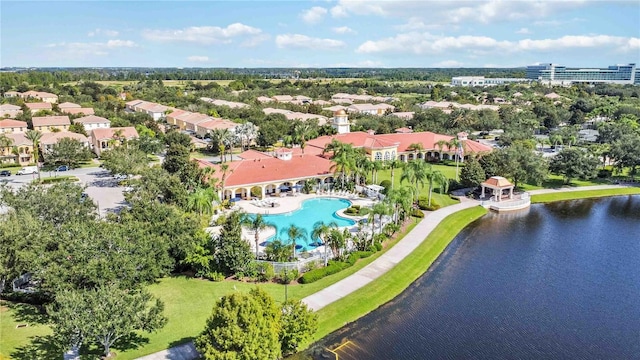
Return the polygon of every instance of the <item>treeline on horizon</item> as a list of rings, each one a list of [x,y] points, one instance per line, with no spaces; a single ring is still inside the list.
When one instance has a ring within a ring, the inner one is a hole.
[[[9,68],[3,68],[0,74],[0,85],[15,86],[22,83],[33,85],[45,85],[77,81],[130,81],[153,80],[237,80],[260,79],[308,79],[331,78],[350,78],[371,79],[385,81],[422,81],[449,82],[453,76],[474,76],[520,78],[525,78],[525,68],[519,68],[34,68],[25,69]]]

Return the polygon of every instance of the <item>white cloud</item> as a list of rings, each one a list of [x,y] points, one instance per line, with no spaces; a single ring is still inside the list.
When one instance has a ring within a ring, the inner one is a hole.
[[[354,34],[356,33],[354,30],[347,26],[342,26],[340,27],[336,27],[332,28],[332,31],[338,34]]]
[[[210,60],[208,56],[200,56],[195,55],[187,57],[187,61],[191,62],[195,62],[204,63],[211,61]]]
[[[326,8],[316,6],[302,12],[301,17],[306,23],[313,24],[318,23],[323,20],[328,11],[327,10]]]
[[[531,32],[528,28],[524,27],[515,32],[518,34],[531,34]]]
[[[538,20],[531,23],[535,26],[540,27],[557,27],[572,23],[586,21],[585,19],[579,18],[571,18],[573,19],[563,20]]]
[[[184,29],[154,30],[148,29],[142,31],[142,36],[147,39],[152,41],[169,42],[177,41],[184,42],[190,42],[203,44],[228,43],[232,42],[233,38],[245,36],[258,35],[262,33],[263,30],[240,23],[233,23],[224,28],[216,26],[205,26],[182,28]]]
[[[591,3],[585,0],[548,1],[542,0],[521,0],[517,1],[505,0],[439,0],[423,1],[407,0],[381,1],[359,0],[339,0],[337,4],[331,8],[331,12],[334,17],[351,15],[370,16],[379,16],[404,19],[409,18],[416,18],[415,23],[422,22],[432,27],[448,24],[473,23],[480,23],[484,24],[507,21],[521,21],[525,19],[543,19],[551,15],[557,15],[564,11],[568,11]],[[404,31],[418,29],[406,27]]]
[[[110,40],[106,42],[89,42],[85,43],[81,42],[68,42],[52,43],[45,45],[45,47],[51,49],[58,55],[71,57],[76,56],[104,56],[109,54],[111,50],[114,50],[122,48],[133,48],[138,46],[136,43],[130,40],[119,40]]]
[[[119,32],[115,30],[103,29],[98,28],[86,34],[90,37],[97,36],[113,37],[117,37],[119,34]]]
[[[445,60],[433,64],[432,66],[434,67],[441,68],[452,68],[461,67],[465,64],[464,63],[454,60]]]
[[[559,51],[572,49],[589,48],[613,49],[621,51],[626,51],[638,47],[638,38],[631,38],[603,35],[564,36],[556,39],[526,39],[515,41],[498,40],[485,36],[465,35],[453,37],[449,36],[438,36],[425,32],[411,32],[399,34],[395,36],[374,41],[370,40],[363,43],[355,50],[360,53],[408,53],[419,54],[442,54],[450,51],[463,52],[467,54],[485,54],[500,51],[507,53],[512,52],[526,51],[530,52]]]
[[[325,50],[334,50],[346,47],[346,43],[340,40],[330,39],[315,38],[299,34],[283,34],[277,36],[275,40],[276,44],[279,48],[293,48],[302,49]]]

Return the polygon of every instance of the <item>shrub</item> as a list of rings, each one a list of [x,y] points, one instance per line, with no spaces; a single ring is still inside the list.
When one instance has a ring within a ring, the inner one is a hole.
[[[205,274],[204,277],[210,280],[215,282],[219,282],[225,280],[225,277],[223,273],[213,271]]]
[[[293,269],[291,270],[278,272],[280,273],[277,275],[277,279],[283,284],[287,284],[299,277],[299,273],[297,269]]]
[[[612,170],[602,169],[598,171],[597,177],[600,178],[610,178],[612,175]]]
[[[271,265],[273,264],[261,262],[263,263],[258,263],[258,265],[259,277],[261,281],[270,281],[275,278],[275,272],[273,266]]]
[[[350,215],[354,215],[358,214],[359,210],[353,207],[348,207],[344,212],[345,214]]]
[[[328,266],[310,271],[304,274],[299,280],[300,283],[305,284],[311,283],[330,275],[340,272],[342,270],[351,266],[349,263],[336,261],[330,261]]]
[[[74,176],[60,176],[58,177],[53,177],[42,179],[40,180],[40,184],[49,184],[61,182],[73,182],[78,181],[78,178]]]
[[[351,208],[355,208],[353,209],[359,210],[361,209],[361,205],[352,205]]]
[[[434,198],[432,198],[431,205],[430,207],[428,204],[428,198],[423,198],[421,197],[418,201],[418,207],[422,210],[426,210],[433,211],[438,209],[442,206],[436,202]]]
[[[364,216],[369,214],[371,210],[369,208],[363,207],[365,208],[361,208],[358,214],[361,216]]]
[[[385,195],[386,195],[391,187],[391,181],[389,180],[383,180],[382,182],[381,180],[380,186],[381,186],[385,188],[380,192]]]
[[[411,216],[418,218],[424,218],[424,214],[421,210],[417,209],[413,209],[411,213]]]

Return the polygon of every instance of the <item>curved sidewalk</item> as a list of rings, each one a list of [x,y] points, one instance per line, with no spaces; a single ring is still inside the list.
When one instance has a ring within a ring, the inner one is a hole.
[[[306,303],[310,309],[316,311],[342,298],[363,287],[372,281],[378,278],[391,269],[413,251],[417,248],[444,218],[458,211],[480,205],[478,201],[463,199],[461,203],[443,208],[430,213],[402,239],[384,254],[363,268],[351,275],[330,286],[319,291],[303,299],[302,302]]]

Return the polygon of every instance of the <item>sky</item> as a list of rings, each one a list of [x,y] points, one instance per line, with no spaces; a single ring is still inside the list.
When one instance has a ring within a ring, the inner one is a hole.
[[[601,67],[624,63],[640,63],[640,1],[479,0],[413,1],[396,0],[378,1],[358,0],[270,1],[60,1],[0,0],[0,67],[369,67],[520,67],[537,63],[554,63],[571,67]]]

